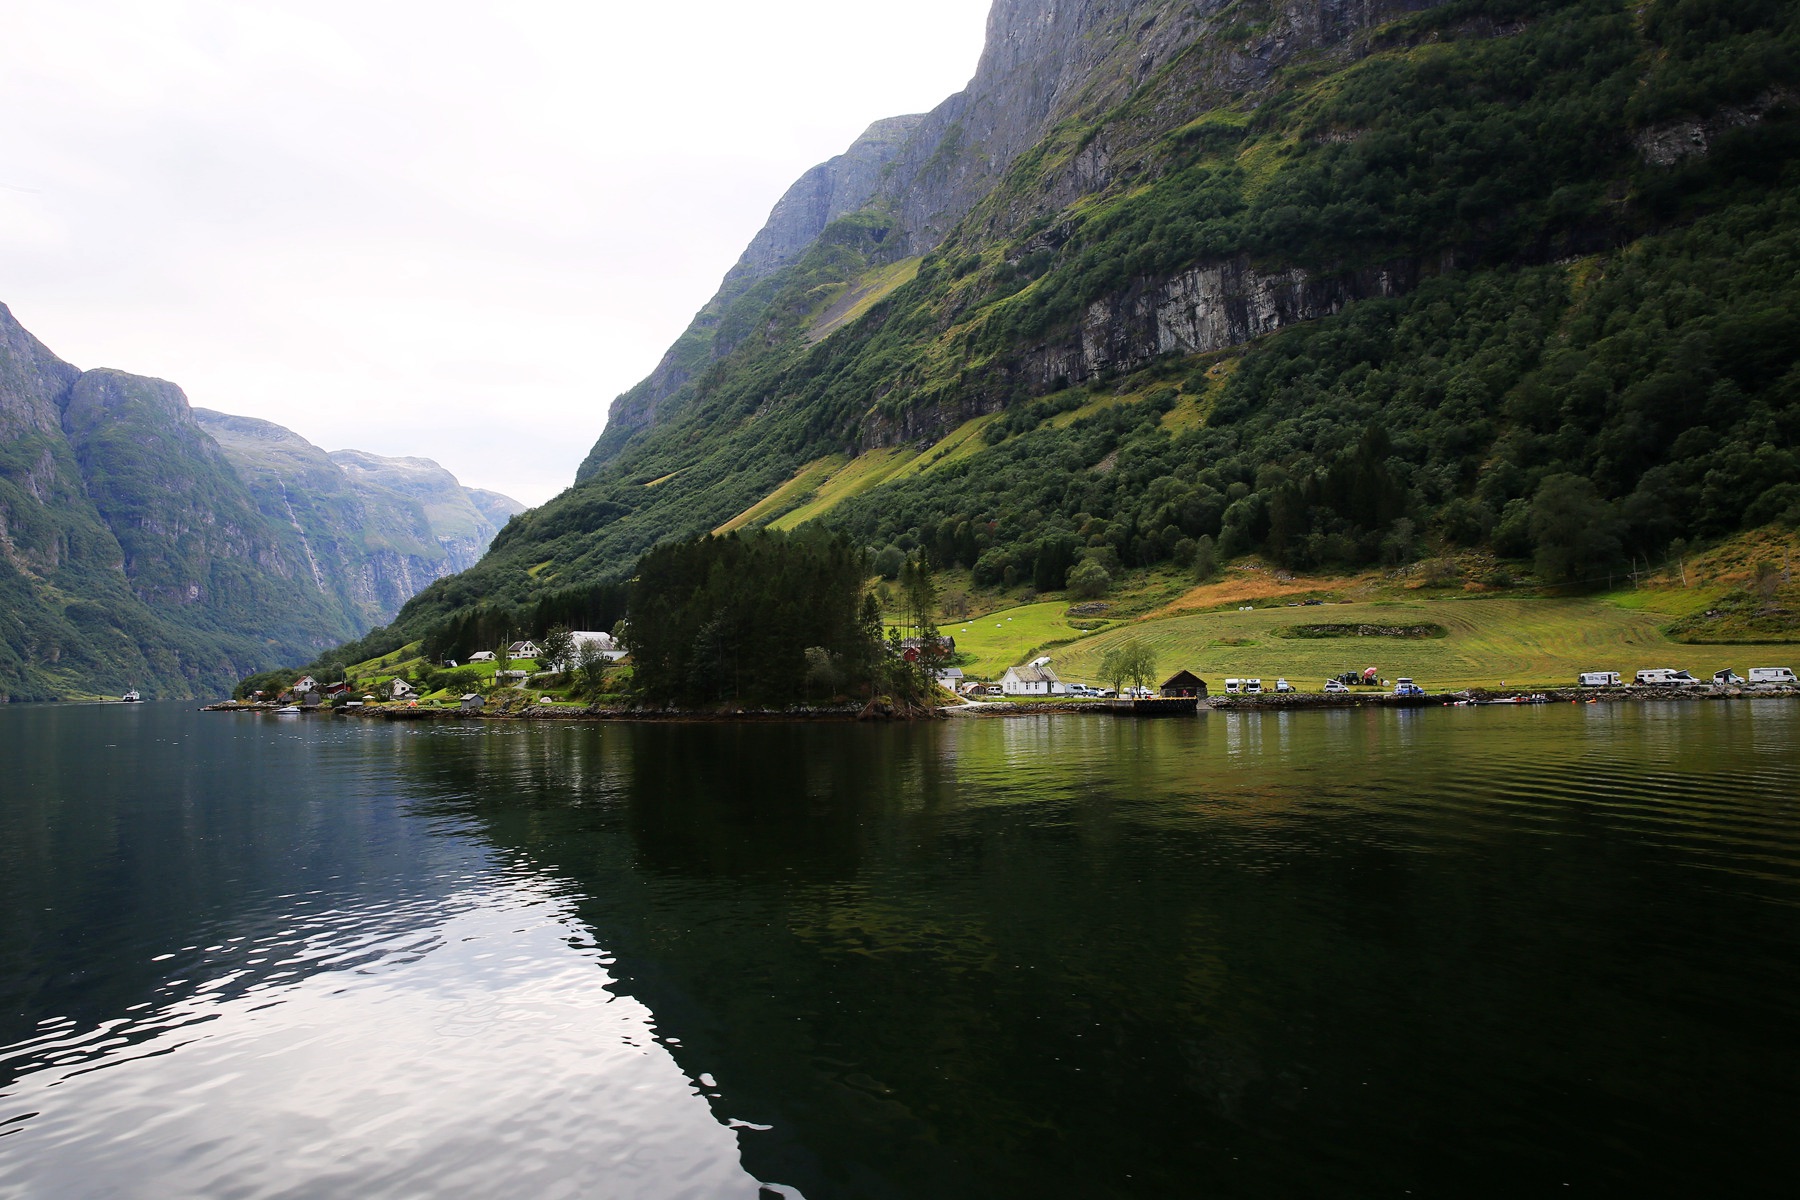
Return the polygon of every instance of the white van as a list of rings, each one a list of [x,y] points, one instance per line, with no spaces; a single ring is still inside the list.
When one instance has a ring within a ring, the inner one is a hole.
[[[1594,672],[1583,672],[1578,675],[1578,687],[1611,687],[1620,685],[1621,677],[1618,672],[1611,672],[1598,671]]]
[[[1225,681],[1225,690],[1227,694],[1232,695],[1241,694],[1243,689],[1243,680],[1236,678],[1227,678]]]
[[[1258,678],[1243,680],[1243,691],[1245,695],[1260,695],[1262,691],[1262,681]]]
[[[1749,672],[1749,683],[1754,684],[1794,684],[1798,682],[1793,669],[1785,667],[1752,667]]]

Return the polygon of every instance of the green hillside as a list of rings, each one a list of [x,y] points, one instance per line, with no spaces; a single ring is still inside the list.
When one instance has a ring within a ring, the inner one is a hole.
[[[633,420],[601,440],[575,488],[510,524],[476,568],[430,586],[401,613],[392,636],[416,636],[476,604],[519,610],[547,594],[627,576],[638,555],[665,538],[717,527],[818,521],[970,571],[977,586],[1058,589],[1085,558],[1112,574],[1252,551],[1293,570],[1356,568],[1476,545],[1533,565],[1541,579],[1578,584],[1753,525],[1800,521],[1800,112],[1800,7],[1774,0],[1490,0],[1371,4],[1334,24],[1264,0],[1245,0],[1190,20],[1188,6],[1141,0],[1131,17],[1082,32],[1083,78],[1057,92],[1029,147],[1001,163],[957,121],[925,119],[888,171],[909,181],[827,227],[801,256],[709,306],[657,376],[614,408]],[[941,236],[918,211],[957,211],[957,182],[992,168],[994,181]],[[1000,137],[1013,85],[976,79]],[[1061,42],[1033,69],[1066,71]]]

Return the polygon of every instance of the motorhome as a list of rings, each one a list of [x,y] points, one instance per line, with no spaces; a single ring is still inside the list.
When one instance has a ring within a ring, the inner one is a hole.
[[[1682,686],[1697,685],[1701,682],[1693,677],[1688,671],[1665,668],[1645,669],[1637,671],[1634,678],[1635,683],[1639,685],[1664,686]]]
[[[1578,674],[1578,687],[1612,687],[1619,686],[1621,682],[1621,676],[1619,672],[1601,671],[1591,671]]]
[[[1718,686],[1734,686],[1743,684],[1747,682],[1732,669],[1728,668],[1714,672],[1712,682]]]
[[[1243,693],[1246,695],[1260,695],[1262,692],[1262,682],[1259,677],[1243,680]]]
[[[1243,680],[1236,678],[1227,678],[1225,681],[1225,690],[1227,695],[1235,695],[1242,694],[1243,688]]]
[[[1754,684],[1795,684],[1797,681],[1795,673],[1790,667],[1752,667],[1749,672],[1749,683]]]

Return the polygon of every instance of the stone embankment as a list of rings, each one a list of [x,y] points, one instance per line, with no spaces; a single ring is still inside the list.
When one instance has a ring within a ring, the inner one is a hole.
[[[453,707],[382,705],[335,709],[325,706],[302,709],[303,715],[345,716],[396,721],[471,720],[685,722],[801,721],[856,721],[948,717],[1001,717],[1074,713],[1115,716],[1108,704],[1091,700],[1047,700],[1043,701],[977,701],[908,713],[864,706],[823,706],[776,710],[695,711],[534,705],[473,711]],[[1212,697],[1199,702],[1199,709],[1219,711],[1302,710],[1358,708],[1423,708],[1453,705],[1493,705],[1596,702],[1690,701],[1800,697],[1800,687],[1771,685],[1721,687],[1706,685],[1685,687],[1655,686],[1497,690],[1480,688],[1405,698],[1382,691],[1343,694],[1291,693]],[[202,711],[275,713],[282,705],[228,701],[203,707]]]

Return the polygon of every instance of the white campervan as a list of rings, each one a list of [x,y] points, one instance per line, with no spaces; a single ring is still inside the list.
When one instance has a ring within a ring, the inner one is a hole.
[[[1597,672],[1583,672],[1578,675],[1578,687],[1611,687],[1620,685],[1621,677],[1618,672],[1595,671]]]
[[[1688,671],[1665,668],[1639,670],[1635,676],[1635,682],[1640,685],[1681,686],[1696,685],[1701,682],[1694,678]]]
[[[1786,667],[1752,667],[1749,672],[1749,683],[1754,684],[1794,684],[1798,682],[1794,670]]]
[[[1262,691],[1262,682],[1259,677],[1243,680],[1243,691],[1245,695],[1260,695]]]
[[[1227,694],[1232,695],[1242,694],[1242,690],[1243,680],[1236,678],[1227,678],[1225,681],[1225,690]]]

